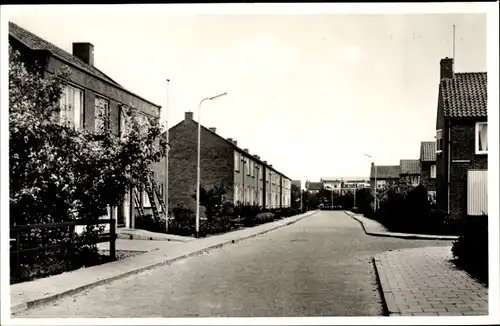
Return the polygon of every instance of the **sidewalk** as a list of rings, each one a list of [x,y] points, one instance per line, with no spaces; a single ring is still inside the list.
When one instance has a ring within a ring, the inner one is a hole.
[[[441,235],[435,235],[417,234],[403,233],[391,232],[386,229],[383,225],[376,221],[367,218],[360,214],[356,214],[352,212],[346,211],[344,212],[360,223],[364,230],[367,235],[375,236],[392,237],[407,239],[437,240],[457,240],[459,236]]]
[[[159,233],[143,230],[138,229],[134,229],[118,228],[117,231],[117,238],[121,239],[136,240],[149,240],[164,241],[187,242],[192,241],[196,238],[189,237],[185,237],[176,235]]]
[[[107,283],[120,278],[156,267],[167,264],[217,248],[262,234],[294,223],[306,217],[313,215],[317,211],[312,211],[304,214],[265,224],[254,227],[205,238],[197,239],[189,242],[147,241],[151,243],[157,242],[156,246],[161,247],[142,254],[122,260],[65,273],[33,281],[10,285],[11,314],[54,301],[64,296],[71,295],[91,287]]]
[[[488,289],[472,278],[465,272],[456,268],[452,262],[451,246],[447,247],[431,247],[406,249],[381,253],[374,257],[374,262],[387,308],[390,316],[461,316],[488,315]]]

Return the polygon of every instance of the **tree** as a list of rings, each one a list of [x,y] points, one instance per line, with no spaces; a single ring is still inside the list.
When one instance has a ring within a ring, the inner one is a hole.
[[[24,61],[20,54],[9,46],[9,95],[10,219],[10,225],[17,225],[39,223],[52,223],[76,219],[96,219],[105,214],[107,206],[116,206],[121,202],[128,188],[142,184],[150,170],[150,165],[161,160],[167,143],[159,137],[161,130],[158,120],[148,119],[142,123],[138,120],[134,110],[130,109],[126,122],[129,127],[121,138],[110,130],[109,117],[102,117],[104,121],[103,127],[97,130],[80,130],[61,120],[60,97],[70,71],[66,68],[52,76],[44,76],[43,69],[34,62]],[[68,237],[68,232],[59,230],[50,231],[34,231],[23,239],[23,243],[42,239],[49,242]],[[93,234],[94,227],[89,227],[84,235]]]
[[[208,224],[212,223],[215,216],[217,216],[222,210],[226,208],[224,205],[226,201],[225,198],[227,191],[223,184],[218,184],[211,189],[207,191],[203,185],[200,186],[200,205],[205,206],[205,212]],[[196,201],[196,193],[192,196]]]
[[[297,185],[293,184],[291,186],[291,203],[292,207],[297,208],[297,209],[300,208],[301,193],[300,195],[301,189]]]

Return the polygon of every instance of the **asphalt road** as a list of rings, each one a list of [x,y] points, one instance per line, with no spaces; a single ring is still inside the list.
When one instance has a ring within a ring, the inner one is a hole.
[[[371,258],[377,253],[388,250],[414,247],[448,245],[450,241],[408,240],[382,237],[378,238],[365,235],[359,223],[342,212],[323,211],[291,225],[208,253],[183,260],[170,265],[124,278],[59,301],[53,304],[23,313],[17,317],[42,317],[47,318],[70,317],[76,318],[99,317],[128,318],[141,317],[240,317],[347,316],[379,316],[384,314],[383,304]]]

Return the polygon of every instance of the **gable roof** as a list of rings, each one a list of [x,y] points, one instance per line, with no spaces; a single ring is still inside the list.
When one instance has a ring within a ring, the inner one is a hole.
[[[112,84],[119,86],[121,86],[98,69],[86,63],[77,57],[71,54],[51,43],[34,34],[27,30],[12,22],[9,22],[9,34],[17,40],[32,50],[47,50],[56,56],[75,65],[79,68],[89,73],[94,74]]]
[[[405,160],[400,160],[400,173],[403,174],[420,174],[420,162],[419,160],[411,159],[403,159]]]
[[[443,78],[440,83],[440,96],[443,104],[444,114],[444,118],[466,118],[487,117],[487,72],[471,72],[469,73],[455,73],[453,78]]]
[[[425,162],[435,162],[436,160],[436,142],[434,141],[422,141],[421,144],[420,157],[420,161]]]
[[[236,145],[232,142],[223,137],[219,134],[202,125],[201,124],[201,129],[212,134],[217,137],[218,137],[223,140],[237,151],[247,156],[253,158],[251,159],[263,165],[268,169],[274,171],[286,179],[290,180],[292,179],[288,177],[284,174],[273,167],[271,167],[268,163],[264,163],[263,160],[259,159],[253,155],[241,148]],[[170,128],[168,129],[171,130],[185,123],[189,123],[190,122],[197,126],[197,122],[193,119],[183,119],[178,123]]]
[[[376,166],[377,174],[377,179],[398,179],[400,174],[400,166],[398,165],[391,166],[393,165],[389,166]],[[375,166],[371,167],[370,179],[374,179],[375,175]]]
[[[309,182],[307,185],[307,190],[311,190],[315,191],[318,190],[318,191],[322,189],[323,187],[323,183],[321,182]]]

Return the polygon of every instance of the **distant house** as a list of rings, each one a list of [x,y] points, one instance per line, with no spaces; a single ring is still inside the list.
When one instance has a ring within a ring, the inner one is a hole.
[[[342,178],[322,178],[321,181],[324,187],[329,189],[333,190],[335,194],[340,194],[341,192],[342,186],[342,182],[343,182]]]
[[[310,193],[314,194],[319,193],[319,191],[323,189],[323,183],[321,182],[311,182],[307,181],[306,184],[306,188]]]
[[[385,165],[377,166],[373,163],[371,164],[370,181],[370,188],[373,189],[375,188],[375,179],[376,181],[376,185],[377,189],[382,188],[387,184],[392,181],[398,181],[400,178],[400,165]]]
[[[436,141],[421,141],[420,156],[420,182],[427,190],[429,196],[436,196]]]
[[[404,160],[400,160],[400,177],[403,178],[408,178],[412,185],[413,186],[415,186],[419,185],[420,181],[420,161],[417,159],[402,159]]]
[[[436,164],[437,168],[436,195],[438,207],[448,213],[449,219],[459,219],[469,215],[480,215],[488,212],[487,199],[488,144],[487,123],[487,72],[455,73],[453,59],[445,58],[440,61],[440,78],[438,104],[436,124]]]

